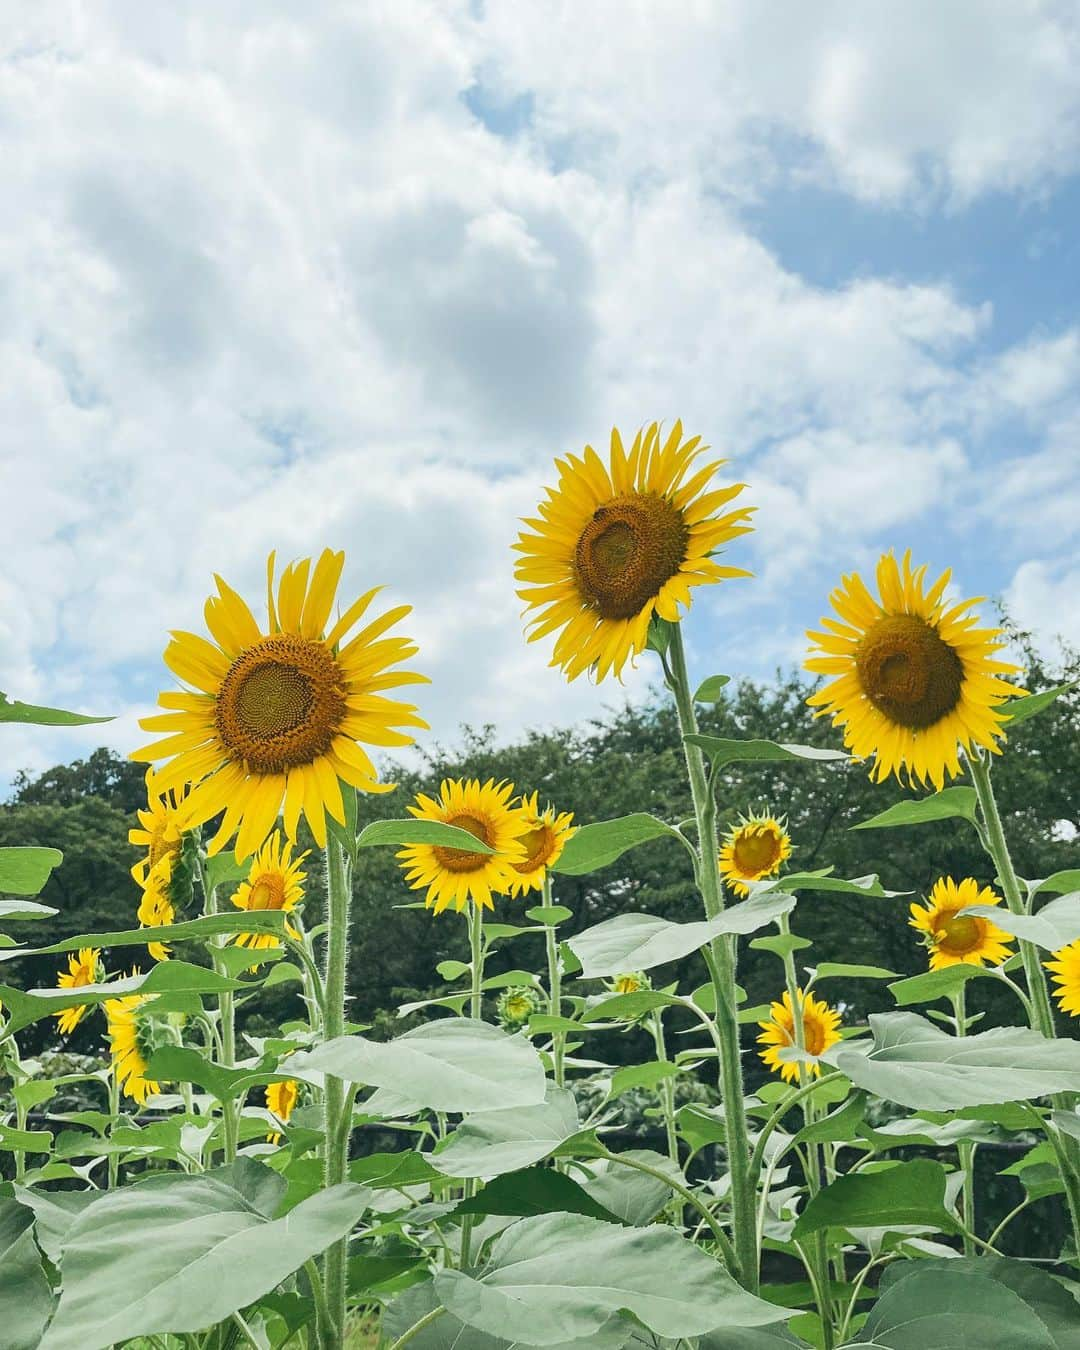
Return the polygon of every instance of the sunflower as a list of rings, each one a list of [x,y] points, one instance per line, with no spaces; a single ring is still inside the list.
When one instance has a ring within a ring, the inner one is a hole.
[[[153,1001],[153,996],[130,995],[106,1001],[105,1006],[113,1070],[126,1095],[141,1105],[145,1104],[148,1097],[160,1093],[160,1084],[146,1077],[147,1065],[156,1047],[150,1018],[146,1014],[146,1005]]]
[[[616,975],[606,986],[610,992],[619,995],[627,995],[650,990],[652,986],[650,977],[643,972],[629,972]]]
[[[749,882],[759,881],[778,873],[782,864],[791,854],[791,841],[785,829],[785,822],[770,815],[753,815],[741,818],[728,832],[723,841],[719,857],[720,870],[727,884],[737,895],[749,895]]]
[[[185,786],[162,792],[157,789],[152,771],[147,774],[147,808],[137,810],[141,828],[130,829],[128,837],[131,844],[146,849],[146,855],[131,868],[131,875],[143,889],[155,881],[166,887],[171,880],[173,868],[182,850],[184,832],[180,824],[183,814],[187,790]]]
[[[497,1000],[496,1009],[500,1027],[511,1033],[519,1031],[526,1025],[533,1014],[541,1011],[543,1004],[540,996],[536,990],[528,986],[510,986],[505,989]]]
[[[645,650],[652,616],[674,622],[680,619],[680,605],[689,608],[691,587],[750,573],[716,563],[712,557],[722,544],[749,531],[750,507],[717,514],[741,492],[743,484],[708,490],[722,459],[698,467],[695,462],[706,450],[698,436],[683,442],[681,421],[662,442],[657,423],[638,433],[628,454],[617,430],[613,428],[608,466],[590,446],[557,462],[560,481],[538,508],[538,517],[522,521],[529,529],[518,536],[515,572],[526,607],[528,640],[533,642],[561,628],[550,663],[561,668],[570,681],[591,667],[598,681],[611,672],[618,678],[627,660]]]
[[[522,796],[518,809],[524,814],[527,828],[520,841],[526,852],[526,858],[512,865],[516,876],[508,893],[514,897],[534,891],[542,891],[545,872],[558,860],[573,829],[573,813],[565,812],[557,814],[550,804],[542,813],[538,806],[538,793],[534,792],[531,797]]]
[[[909,777],[942,789],[946,777],[960,774],[958,746],[970,754],[975,745],[997,754],[1008,714],[997,709],[1004,700],[1024,692],[1000,677],[1021,669],[993,657],[1004,644],[995,640],[1003,630],[978,627],[978,616],[966,613],[978,600],[949,604],[942,598],[951,574],[948,570],[926,591],[924,564],[913,571],[907,551],[900,567],[891,553],[882,556],[877,566],[878,599],[873,598],[856,572],[846,576],[830,598],[840,620],[822,618],[823,631],[807,633],[817,648],[804,663],[809,671],[838,677],[807,700],[844,729],[844,744],[859,758],[874,758],[872,777],[878,782],[906,767]]]
[[[427,844],[411,845],[397,852],[412,890],[427,888],[424,904],[439,914],[452,904],[461,913],[470,900],[479,909],[493,909],[492,894],[508,894],[520,878],[513,865],[527,859],[524,837],[530,829],[527,815],[509,805],[514,789],[512,783],[476,780],[446,779],[441,782],[438,799],[419,794],[408,810],[416,819],[438,821],[466,830],[494,851],[487,853]]]
[[[345,640],[378,591],[377,587],[353,602],[333,625],[328,627],[345,556],[325,549],[313,569],[309,558],[288,566],[280,578],[275,604],[273,553],[267,566],[267,630],[264,634],[245,601],[217,576],[218,594],[207,601],[204,618],[213,640],[176,631],[164,654],[166,665],[192,688],[160,694],[159,705],[170,711],[141,720],[144,730],[168,733],[132,757],[144,761],[167,761],[155,774],[161,792],[194,782],[180,824],[189,829],[225,812],[208,852],[217,853],[237,830],[236,855],[241,861],[255,852],[273,826],[283,803],[286,834],[294,840],[302,810],[319,846],[326,844],[326,813],[342,824],[345,818],[339,779],[366,792],[389,791],[392,785],[378,783],[375,766],[362,746],[405,746],[414,738],[394,727],[426,728],[412,705],[383,697],[383,690],[427,680],[425,676],[392,668],[418,651],[408,638],[382,636],[411,610],[409,606],[396,607]]]
[[[781,1060],[779,1056],[780,1049],[796,1046],[794,1015],[790,994],[785,990],[780,1001],[771,1003],[769,1019],[758,1023],[763,1033],[757,1037],[758,1043],[766,1047],[758,1052],[765,1065],[773,1071],[779,1071],[784,1081],[798,1082],[801,1071],[816,1077],[820,1075],[820,1065],[815,1063]],[[809,993],[800,992],[799,999],[802,1008],[804,1049],[810,1055],[819,1056],[842,1039],[838,1031],[840,1014]]]
[[[100,960],[101,954],[100,949],[82,948],[68,958],[68,971],[59,973],[57,980],[57,989],[75,989],[101,982],[104,978]],[[53,1014],[58,1020],[60,1032],[64,1035],[71,1034],[87,1012],[87,1004],[61,1010]]]
[[[1052,953],[1052,959],[1044,963],[1047,969],[1052,973],[1054,981],[1058,988],[1054,990],[1054,995],[1063,1011],[1073,1016],[1080,1016],[1080,939],[1079,939]]]
[[[971,915],[959,915],[959,911],[970,905],[998,905],[1001,899],[988,886],[980,889],[977,880],[966,878],[957,883],[950,878],[941,878],[934,884],[925,906],[911,904],[909,925],[925,934],[924,942],[930,950],[929,967],[935,970],[958,964],[1000,965],[1012,955],[1007,945],[1012,942],[1012,937],[987,918]]]
[[[248,911],[276,911],[291,912],[304,898],[304,883],[307,874],[301,868],[308,852],[292,859],[292,843],[283,841],[276,829],[255,855],[246,880],[238,887],[232,897],[232,902],[237,908]],[[279,947],[279,939],[272,933],[240,933],[235,939],[236,944],[256,950]],[[300,934],[290,925],[286,925],[286,931],[295,939]]]
[[[296,1080],[286,1080],[268,1084],[265,1091],[267,1109],[283,1124],[287,1123],[299,1099],[299,1086]],[[273,1130],[266,1135],[267,1142],[277,1144],[281,1142],[281,1134]]]
[[[174,906],[162,886],[160,878],[156,878],[145,887],[137,912],[137,917],[141,926],[150,928],[168,926],[174,922],[175,916]],[[148,942],[147,947],[150,956],[156,961],[164,961],[169,959],[171,948],[160,942]]]

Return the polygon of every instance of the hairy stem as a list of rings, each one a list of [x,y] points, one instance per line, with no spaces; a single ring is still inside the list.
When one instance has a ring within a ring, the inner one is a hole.
[[[347,860],[341,842],[331,834],[325,851],[326,867],[328,932],[326,950],[324,1036],[327,1041],[344,1035],[351,882]],[[326,1075],[324,1095],[324,1185],[330,1187],[346,1181],[351,1120],[345,1118],[346,1083],[333,1075]],[[343,1350],[346,1316],[346,1272],[348,1241],[346,1236],[329,1248],[324,1256],[323,1277],[327,1323],[324,1350]]]

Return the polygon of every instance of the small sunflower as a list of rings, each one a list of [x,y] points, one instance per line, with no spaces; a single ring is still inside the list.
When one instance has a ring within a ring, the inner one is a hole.
[[[141,827],[130,829],[128,837],[131,844],[146,849],[146,855],[131,868],[131,875],[143,889],[155,882],[166,887],[171,880],[173,867],[182,852],[184,831],[181,826],[187,791],[185,786],[162,792],[156,789],[153,772],[147,774],[147,807],[137,811]]]
[[[610,673],[619,676],[626,662],[645,649],[652,616],[676,623],[691,602],[691,588],[726,578],[751,575],[742,569],[718,565],[712,558],[721,545],[750,530],[751,507],[719,513],[742,491],[743,483],[710,490],[714,473],[724,460],[695,464],[706,449],[698,436],[684,442],[681,421],[662,442],[657,423],[638,433],[628,454],[617,429],[613,429],[607,466],[591,446],[556,462],[561,477],[517,540],[515,574],[526,609],[528,641],[535,641],[559,629],[551,664],[560,667],[570,681],[590,668],[598,681]]]
[[[161,878],[155,877],[147,886],[143,893],[137,913],[140,926],[150,928],[169,926],[175,921],[175,909],[162,886]],[[157,962],[169,960],[171,949],[167,944],[153,941],[147,944],[148,953]]]
[[[650,977],[645,972],[628,972],[617,975],[605,985],[611,993],[618,995],[627,995],[650,990],[652,986]]]
[[[857,758],[873,758],[872,777],[878,782],[906,767],[909,777],[942,789],[946,777],[960,774],[958,746],[970,754],[975,745],[997,754],[1008,715],[997,706],[1023,691],[1000,678],[1021,668],[994,658],[1002,629],[978,628],[978,616],[966,613],[977,601],[973,599],[951,605],[942,598],[951,574],[946,570],[928,590],[924,588],[926,565],[913,570],[908,551],[899,566],[891,552],[880,559],[877,569],[878,599],[873,598],[856,572],[846,576],[830,598],[841,621],[823,617],[824,632],[807,633],[817,648],[804,663],[809,671],[838,677],[807,700],[844,729],[844,743]]]
[[[1054,990],[1054,995],[1063,1011],[1073,1016],[1080,1016],[1080,938],[1051,954],[1053,959],[1044,962],[1045,968],[1053,974],[1054,983],[1059,987]]]
[[[765,1065],[773,1071],[779,1071],[783,1080],[789,1082],[798,1082],[801,1070],[816,1077],[820,1075],[820,1065],[816,1063],[780,1060],[779,1050],[796,1046],[794,1014],[790,995],[785,989],[780,1002],[773,1002],[770,1007],[770,1018],[757,1024],[762,1028],[762,1034],[757,1037],[758,1043],[766,1047],[758,1052]],[[842,1039],[839,1033],[840,1014],[809,993],[800,993],[803,1017],[803,1042],[805,1051],[810,1055],[819,1056]]]
[[[265,1091],[267,1109],[283,1124],[287,1123],[299,1099],[299,1084],[294,1080],[286,1080],[268,1084]],[[281,1142],[281,1134],[272,1130],[266,1137],[269,1143],[277,1144]]]
[[[407,808],[416,819],[438,821],[464,829],[494,851],[485,853],[434,845],[410,845],[396,852],[412,890],[426,889],[425,905],[440,914],[452,904],[461,913],[470,901],[479,909],[493,909],[492,894],[508,894],[519,878],[513,866],[527,858],[523,837],[530,830],[526,815],[509,804],[515,790],[510,782],[448,779],[441,783],[438,799],[418,793],[415,805]]]
[[[194,782],[180,824],[189,829],[225,812],[208,852],[216,854],[237,831],[235,850],[241,860],[255,852],[273,826],[283,804],[286,836],[294,840],[302,810],[319,847],[326,844],[326,814],[343,824],[344,810],[339,779],[365,792],[389,791],[362,746],[405,746],[414,738],[396,727],[426,728],[412,705],[385,698],[382,691],[427,678],[395,667],[418,650],[408,638],[382,636],[411,610],[399,605],[345,640],[380,588],[365,593],[329,626],[345,554],[324,550],[313,569],[309,558],[286,567],[274,594],[274,553],[268,558],[267,629],[264,633],[245,601],[218,576],[218,594],[207,601],[204,618],[213,640],[176,631],[163,656],[167,665],[190,689],[160,694],[159,705],[169,711],[140,721],[144,730],[168,734],[133,755],[141,761],[167,761],[154,775],[162,792]]]
[[[146,1077],[147,1066],[156,1046],[151,1021],[145,1009],[153,1000],[153,996],[130,995],[106,1001],[105,1006],[113,1070],[126,1096],[143,1106],[149,1096],[158,1094],[161,1089],[158,1083]]]
[[[542,1009],[542,1000],[537,991],[529,986],[512,986],[505,989],[498,998],[496,1008],[500,1027],[511,1033],[517,1032],[526,1026],[531,1016]]]
[[[1012,942],[1012,937],[987,918],[971,915],[959,915],[959,911],[970,905],[998,905],[1001,899],[988,887],[980,888],[976,880],[969,878],[956,882],[950,878],[941,878],[934,884],[925,906],[911,904],[909,924],[923,933],[925,943],[930,950],[929,967],[935,970],[958,964],[999,965],[1009,959],[1012,953],[1007,945]]]
[[[786,822],[769,815],[753,815],[741,818],[728,832],[723,841],[719,857],[720,869],[725,881],[732,891],[741,896],[749,895],[749,882],[759,881],[777,874],[782,864],[791,854],[791,841],[785,829]]]
[[[232,895],[232,902],[237,908],[247,911],[263,911],[270,910],[290,912],[304,899],[304,883],[307,874],[301,869],[308,852],[292,859],[292,843],[282,841],[278,831],[274,831],[254,857],[247,878]],[[240,933],[235,939],[236,944],[256,950],[279,947],[279,939],[273,933]],[[300,935],[289,924],[285,930],[294,938]]]
[[[74,989],[102,982],[104,977],[100,959],[101,953],[99,949],[83,948],[68,957],[68,971],[59,973],[57,980],[57,989]],[[88,1010],[87,1005],[80,1005],[58,1011],[52,1015],[57,1018],[61,1034],[68,1035],[76,1028]]]
[[[520,841],[526,852],[526,858],[513,864],[516,877],[508,894],[514,897],[543,889],[544,873],[558,860],[573,829],[573,812],[557,813],[550,804],[542,813],[538,806],[538,793],[534,792],[531,797],[522,796],[519,808],[525,818],[527,828]]]

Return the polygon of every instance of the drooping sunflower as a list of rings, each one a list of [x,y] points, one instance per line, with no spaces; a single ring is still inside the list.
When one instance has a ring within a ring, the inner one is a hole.
[[[175,910],[159,878],[155,877],[144,890],[137,913],[140,926],[150,928],[169,926],[174,922]],[[157,962],[169,960],[171,949],[167,944],[156,941],[147,942],[148,953]]]
[[[1073,1016],[1080,1016],[1080,938],[1051,954],[1051,959],[1043,963],[1052,974],[1054,982],[1058,987],[1053,991],[1061,1010]]]
[[[691,602],[691,588],[726,578],[751,575],[741,568],[722,566],[712,559],[720,546],[752,529],[748,523],[753,508],[722,510],[742,491],[743,483],[709,490],[714,474],[724,460],[696,464],[707,449],[696,436],[684,442],[681,421],[662,442],[658,423],[637,434],[628,453],[617,429],[613,429],[607,466],[591,446],[556,462],[561,477],[517,539],[515,573],[526,608],[528,641],[534,641],[560,629],[551,660],[571,680],[590,668],[598,681],[612,672],[617,678],[628,660],[644,650],[653,614],[675,623]]]
[[[268,1084],[265,1091],[267,1109],[283,1124],[287,1123],[299,1099],[299,1083],[294,1080],[286,1080]],[[267,1142],[277,1144],[281,1142],[281,1134],[273,1131],[266,1135]]]
[[[405,746],[414,738],[396,727],[426,728],[413,705],[383,697],[383,691],[427,678],[395,667],[418,651],[410,639],[383,635],[411,610],[399,605],[348,637],[380,588],[366,592],[329,625],[345,555],[325,550],[312,569],[310,558],[288,566],[280,578],[275,603],[273,553],[267,566],[267,632],[263,632],[245,601],[217,576],[218,594],[207,601],[204,616],[213,641],[188,632],[175,632],[163,656],[167,665],[191,689],[160,694],[159,705],[170,711],[141,720],[144,730],[168,733],[132,757],[151,762],[166,761],[154,776],[161,791],[195,782],[180,823],[187,829],[225,812],[208,852],[216,854],[237,831],[236,854],[242,861],[260,847],[283,806],[286,835],[294,840],[302,810],[319,846],[326,845],[326,813],[343,824],[345,813],[338,779],[366,792],[388,791],[392,785],[380,784],[372,761],[362,746]]]
[[[946,571],[926,590],[924,565],[912,570],[909,551],[899,566],[891,552],[881,557],[877,567],[878,599],[872,596],[856,572],[846,576],[830,598],[839,619],[822,618],[823,632],[809,631],[808,636],[817,646],[805,663],[807,670],[837,677],[807,701],[844,730],[844,744],[858,758],[873,758],[872,777],[878,782],[905,767],[910,778],[942,788],[946,777],[960,774],[958,746],[970,754],[976,745],[997,754],[1008,714],[998,706],[1023,691],[1000,677],[1019,672],[1019,667],[996,659],[1002,629],[980,628],[978,616],[968,613],[976,599],[950,604],[943,598],[951,573]]]
[[[101,950],[93,948],[80,948],[77,953],[68,956],[68,970],[59,972],[57,979],[57,989],[74,989],[102,982],[104,974],[101,964]],[[88,1005],[80,1005],[58,1011],[52,1015],[57,1018],[61,1034],[68,1035],[76,1028],[88,1010]]]
[[[523,796],[518,809],[524,814],[527,828],[520,841],[526,852],[525,858],[513,864],[513,870],[517,874],[509,892],[513,898],[534,891],[542,891],[545,872],[561,856],[567,840],[573,832],[573,812],[556,813],[550,804],[541,812],[538,806],[538,793],[534,792],[531,797]]]
[[[1010,958],[1012,937],[987,918],[973,915],[960,915],[959,911],[970,905],[998,905],[1001,899],[988,887],[981,888],[974,878],[966,878],[958,882],[950,878],[941,878],[935,883],[925,905],[911,904],[909,924],[924,934],[924,941],[930,952],[929,968],[935,970],[958,964],[999,965]]]
[[[301,867],[308,855],[306,851],[297,858],[292,858],[292,843],[283,840],[276,829],[255,855],[246,880],[238,887],[232,897],[232,902],[237,908],[248,911],[292,911],[303,899],[306,874]],[[274,948],[281,944],[273,933],[240,933],[235,939],[236,944],[256,950]],[[300,936],[291,925],[285,925],[291,937]]]
[[[154,998],[135,994],[107,1001],[105,1005],[113,1070],[126,1096],[144,1106],[149,1096],[160,1093],[160,1084],[146,1077],[147,1066],[155,1048],[152,1024],[146,1010]]]
[[[807,1061],[786,1061],[779,1058],[779,1050],[796,1046],[794,1011],[789,993],[785,989],[780,1002],[771,1003],[769,1019],[758,1024],[762,1031],[757,1038],[758,1043],[766,1047],[758,1052],[765,1065],[773,1071],[779,1071],[784,1082],[798,1082],[801,1069],[815,1077],[820,1075],[820,1064]],[[819,1056],[842,1039],[839,1033],[840,1014],[808,992],[801,992],[800,999],[803,1016],[803,1042],[805,1051],[810,1055]]]
[[[426,889],[425,905],[439,914],[452,904],[461,913],[470,901],[479,909],[493,909],[493,894],[508,894],[519,877],[513,866],[527,857],[523,837],[530,829],[525,813],[509,805],[515,789],[509,782],[449,779],[442,781],[437,799],[420,793],[408,810],[416,819],[438,821],[464,829],[494,851],[487,853],[426,844],[408,846],[396,852],[412,890]]]
[[[130,829],[128,837],[131,844],[146,849],[146,855],[131,868],[131,875],[141,887],[145,888],[153,882],[166,887],[171,879],[173,867],[182,850],[184,831],[180,824],[186,804],[187,788],[182,786],[163,792],[157,789],[152,771],[147,774],[147,807],[137,811],[141,827]]]
[[[749,894],[749,882],[759,881],[777,874],[782,864],[791,854],[791,840],[785,829],[785,822],[767,814],[752,815],[741,818],[725,835],[719,855],[720,872],[731,890],[742,897]]]

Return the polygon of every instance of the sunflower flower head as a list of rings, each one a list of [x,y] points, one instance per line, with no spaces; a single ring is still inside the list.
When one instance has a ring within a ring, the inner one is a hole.
[[[517,1032],[524,1028],[533,1014],[542,1010],[543,1003],[540,994],[530,986],[512,986],[505,989],[500,995],[497,1001],[496,1010],[500,1026],[509,1033]]]
[[[160,792],[151,770],[147,775],[147,807],[137,811],[139,826],[130,830],[128,837],[131,844],[146,850],[145,855],[131,869],[132,876],[141,887],[145,888],[152,883],[167,889],[183,851],[184,831],[181,825],[187,792],[186,785]]]
[[[1045,962],[1046,969],[1051,972],[1055,986],[1054,995],[1062,1011],[1072,1016],[1080,1016],[1080,938],[1051,954],[1051,959]]]
[[[266,1107],[283,1125],[288,1122],[299,1100],[300,1088],[298,1081],[289,1079],[268,1084],[265,1090]],[[272,1131],[266,1135],[267,1142],[277,1144],[281,1143],[281,1133]]]
[[[187,689],[160,694],[159,705],[168,711],[142,720],[143,729],[164,735],[132,758],[160,764],[154,778],[162,791],[194,783],[181,815],[181,828],[192,828],[223,812],[222,822],[207,850],[214,855],[236,834],[235,853],[242,861],[254,853],[270,831],[283,806],[286,836],[294,841],[302,811],[320,848],[326,844],[326,815],[343,824],[345,815],[339,780],[368,793],[386,791],[364,746],[411,745],[414,736],[398,728],[425,728],[413,705],[386,698],[385,691],[427,678],[396,667],[418,651],[409,639],[387,633],[411,608],[396,607],[354,631],[379,589],[369,590],[330,623],[345,556],[325,549],[313,567],[309,558],[287,566],[275,588],[275,555],[269,555],[267,570],[267,621],[261,626],[242,597],[218,577],[216,594],[207,601],[204,613],[210,638],[175,631],[163,659]]]
[[[159,880],[155,878],[149,882],[143,892],[137,913],[140,926],[150,928],[169,926],[175,921],[175,911],[172,902]],[[169,959],[171,949],[167,944],[157,941],[147,942],[148,953],[156,961],[164,961]]]
[[[1019,672],[1019,667],[996,659],[1001,629],[981,628],[977,615],[969,613],[975,599],[952,604],[943,598],[951,573],[946,571],[927,590],[924,565],[912,570],[909,551],[899,565],[891,552],[883,556],[877,566],[878,597],[873,596],[856,573],[845,576],[830,598],[838,618],[823,618],[821,631],[807,633],[816,646],[804,664],[813,672],[836,677],[807,701],[843,729],[845,746],[858,758],[872,759],[872,776],[877,782],[905,768],[910,779],[942,789],[946,777],[960,774],[959,748],[970,754],[976,746],[997,754],[1008,714],[998,706],[1022,691],[1001,677]]]
[[[112,1068],[125,1095],[143,1106],[149,1097],[160,1092],[160,1085],[146,1076],[147,1067],[154,1051],[168,1041],[162,1037],[149,1009],[155,997],[135,994],[109,1000],[105,1003]]]
[[[545,873],[560,858],[568,838],[573,832],[573,814],[568,812],[557,813],[550,804],[541,812],[538,803],[538,793],[534,792],[531,797],[523,796],[518,807],[525,821],[526,829],[520,840],[527,856],[512,866],[516,876],[509,893],[513,897],[535,891],[542,891]]]
[[[650,990],[652,989],[651,979],[644,971],[620,973],[604,984],[610,993],[618,995],[627,995]]]
[[[925,905],[911,904],[909,924],[920,932],[928,949],[930,970],[935,970],[958,964],[998,966],[1008,960],[1012,954],[1009,945],[1014,939],[987,917],[960,913],[969,905],[996,906],[1001,899],[988,887],[981,888],[974,878],[966,878],[958,882],[950,878],[941,878],[935,883]]]
[[[290,913],[304,900],[306,873],[301,869],[308,852],[293,859],[291,842],[282,840],[279,832],[275,830],[256,853],[246,878],[232,895],[232,903],[239,909],[252,912],[273,910]],[[280,947],[279,939],[272,933],[240,933],[235,939],[236,944],[256,950]],[[287,923],[286,930],[293,938],[299,937],[298,931]]]
[[[590,669],[598,681],[610,673],[618,677],[627,661],[645,650],[652,616],[676,623],[690,603],[692,587],[749,574],[742,569],[719,565],[713,557],[722,545],[749,531],[752,508],[727,509],[745,485],[714,487],[713,476],[724,461],[698,462],[707,449],[697,436],[686,441],[679,421],[664,440],[656,423],[638,432],[628,453],[617,429],[613,429],[607,464],[591,446],[556,462],[560,477],[514,545],[519,555],[515,568],[519,597],[524,601],[529,642],[558,631],[551,664],[561,668],[569,681]]]
[[[791,854],[791,841],[786,829],[786,820],[764,813],[741,816],[724,837],[719,857],[720,870],[725,881],[732,891],[741,896],[749,895],[749,883],[775,876]]]
[[[511,782],[447,779],[441,783],[437,798],[419,794],[408,810],[416,819],[442,822],[466,831],[482,842],[490,852],[424,844],[408,846],[396,852],[412,890],[426,889],[425,905],[439,914],[452,905],[461,913],[471,901],[479,909],[494,909],[492,896],[509,894],[521,878],[514,865],[527,859],[523,837],[530,829],[525,815],[510,804],[515,791]]]
[[[68,957],[68,970],[59,972],[57,979],[57,989],[75,989],[103,982],[105,978],[100,949],[83,948]],[[68,1035],[76,1028],[88,1010],[87,1005],[80,1005],[58,1011],[52,1015],[57,1018],[61,1034]]]
[[[798,1082],[801,1073],[820,1076],[820,1066],[817,1062],[781,1060],[780,1050],[796,1046],[795,1017],[790,994],[785,990],[780,1001],[771,1003],[769,1019],[758,1023],[762,1030],[756,1041],[764,1047],[758,1054],[766,1066],[774,1072],[779,1071],[784,1082]],[[808,992],[799,994],[803,1024],[803,1047],[808,1055],[819,1056],[842,1039],[838,1030],[841,1015]]]

